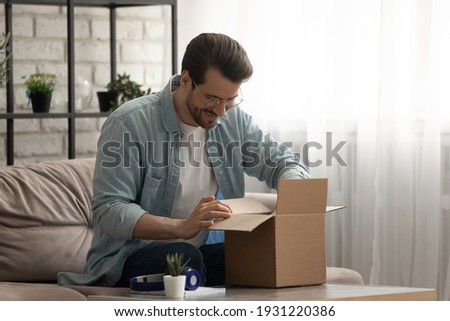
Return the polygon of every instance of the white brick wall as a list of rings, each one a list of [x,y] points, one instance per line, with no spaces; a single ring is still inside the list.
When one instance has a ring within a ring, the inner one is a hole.
[[[46,133],[42,132],[37,135],[34,133],[25,133],[16,136],[15,141],[18,146],[22,147],[15,151],[17,157],[28,157],[43,156],[50,155],[48,156],[62,155],[64,151],[64,138],[62,134],[58,135],[54,133]]]
[[[58,82],[53,94],[51,112],[62,112],[67,110],[67,41],[66,8],[54,6],[13,5],[14,87],[14,98],[15,112],[32,112],[26,108],[27,103],[23,77],[36,72],[49,72],[58,74]],[[128,72],[133,80],[154,91],[159,90],[164,86],[171,74],[171,61],[166,58],[171,56],[170,39],[170,6],[151,6],[149,7],[117,8],[117,69],[119,73]],[[104,8],[93,8],[75,7],[75,68],[76,76],[88,81],[92,87],[92,99],[85,111],[98,111],[97,90],[103,90],[110,77],[109,59],[110,55],[109,40],[109,11]],[[15,163],[19,164],[67,158],[67,119],[21,119],[14,121],[15,141]],[[76,118],[76,149],[77,157],[90,157],[95,155],[96,145],[103,119]],[[2,119],[0,123],[0,166],[6,166],[6,121]],[[5,89],[0,87],[0,112],[4,112],[6,108]],[[4,9],[3,4],[0,8],[0,32],[4,32]]]

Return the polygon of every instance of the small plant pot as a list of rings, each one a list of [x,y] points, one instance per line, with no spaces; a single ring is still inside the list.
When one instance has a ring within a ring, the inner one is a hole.
[[[183,298],[184,296],[186,280],[186,276],[184,275],[174,276],[168,275],[164,275],[163,280],[164,280],[165,296],[169,298]]]
[[[52,93],[37,93],[35,94],[31,94],[30,97],[33,112],[36,113],[45,113],[49,112],[52,97]]]
[[[113,107],[118,105],[119,92],[115,91],[104,91],[102,92],[97,92],[98,99],[99,101],[99,105],[100,111],[105,112],[106,112],[110,111]]]

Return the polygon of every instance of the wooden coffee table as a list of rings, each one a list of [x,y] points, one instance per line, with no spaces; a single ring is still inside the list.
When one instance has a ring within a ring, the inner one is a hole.
[[[405,287],[389,286],[367,285],[333,284],[323,284],[325,285],[281,288],[277,289],[265,288],[232,287],[216,291],[192,293],[185,296],[184,301],[314,301],[337,300],[403,300],[412,300],[416,301],[423,300],[437,300],[437,293],[435,289]],[[129,294],[121,295],[92,295],[88,296],[88,300],[168,300],[165,296],[158,295],[134,294]]]

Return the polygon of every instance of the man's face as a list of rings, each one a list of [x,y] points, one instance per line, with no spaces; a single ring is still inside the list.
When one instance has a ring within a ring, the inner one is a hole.
[[[216,69],[210,67],[205,74],[205,83],[198,85],[194,85],[187,97],[186,101],[186,105],[192,118],[195,123],[203,128],[207,129],[215,127],[219,118],[223,116],[227,110],[226,105],[230,104],[234,97],[238,96],[240,85],[232,82],[226,78]],[[220,104],[210,104],[214,101],[220,101]]]

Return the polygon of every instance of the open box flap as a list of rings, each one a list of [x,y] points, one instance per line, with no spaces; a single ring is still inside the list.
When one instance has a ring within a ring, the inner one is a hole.
[[[230,218],[222,220],[216,220],[214,225],[208,229],[217,230],[251,231],[274,215],[273,211],[260,202],[250,197],[246,198],[242,198],[222,200],[221,201],[227,204],[232,210],[232,215]]]
[[[326,209],[326,213],[332,212],[340,209],[342,209],[348,207],[344,205],[345,206],[327,206]]]
[[[325,213],[326,209],[327,195],[327,179],[321,179],[304,179],[284,180],[280,180],[278,184],[278,189],[276,213],[278,215],[295,213],[300,214]]]
[[[268,214],[273,212],[272,210],[262,203],[250,197],[243,198],[227,199],[220,201],[226,204],[232,209],[233,215],[248,214]]]
[[[268,220],[276,214],[271,213],[269,214],[241,214],[233,215],[230,218],[221,220],[216,220],[213,226],[208,229],[212,230],[240,231],[245,231],[250,232],[264,222]]]
[[[264,222],[276,215],[291,214],[322,214],[338,210],[347,206],[326,206],[327,188],[327,179],[309,179],[305,180],[290,180],[280,181],[277,199],[277,211],[273,211],[261,202],[251,197],[221,200],[231,208],[233,213],[230,218],[222,220],[216,220],[214,225],[208,229],[215,230],[242,231],[251,231]],[[277,212],[281,209],[282,213]]]

